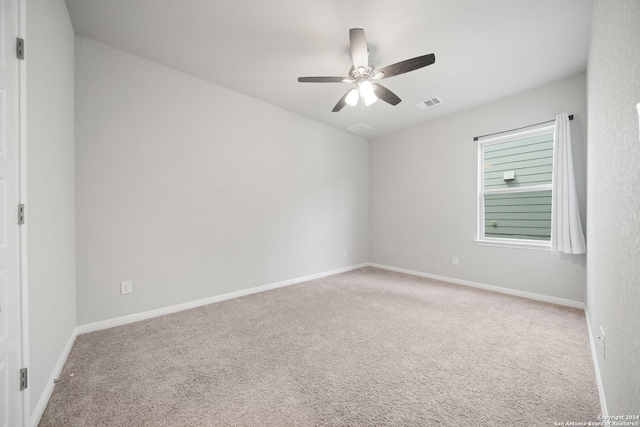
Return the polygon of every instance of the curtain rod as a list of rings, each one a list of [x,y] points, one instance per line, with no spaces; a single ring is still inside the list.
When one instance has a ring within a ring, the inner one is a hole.
[[[480,136],[477,136],[472,139],[477,142],[479,138],[496,135],[498,134],[510,132],[527,128],[540,125],[546,123],[555,122],[556,119],[552,119],[546,121],[534,124],[521,127],[503,131],[488,134]],[[568,116],[569,120],[573,120],[574,117],[573,114]]]

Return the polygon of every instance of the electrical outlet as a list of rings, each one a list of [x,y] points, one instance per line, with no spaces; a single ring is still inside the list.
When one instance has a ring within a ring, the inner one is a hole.
[[[133,293],[132,285],[132,281],[125,281],[120,283],[120,289],[121,295]]]
[[[602,326],[600,326],[600,330],[601,334],[598,338],[600,341],[602,348],[603,354],[603,358],[606,358],[606,345],[605,334],[604,330]]]
[[[459,265],[459,258],[457,257],[453,257],[452,260],[452,265],[457,266]]]

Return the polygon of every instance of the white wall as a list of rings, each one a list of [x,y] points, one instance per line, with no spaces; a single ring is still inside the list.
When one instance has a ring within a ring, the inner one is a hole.
[[[78,325],[103,320],[362,263],[368,261],[368,144],[364,139],[330,128],[248,97],[79,36],[76,40],[76,154]],[[120,281],[133,280],[133,295],[119,295]]]
[[[609,415],[628,414],[640,414],[640,145],[636,105],[640,100],[640,0],[599,0],[595,2],[588,72],[589,120],[589,147],[588,212],[589,216],[588,291],[587,306],[594,335],[599,335],[600,325],[604,328],[606,340],[606,359],[600,345],[596,346]]]
[[[582,218],[585,223],[586,148],[585,143],[586,113],[586,76],[581,74],[558,82],[380,138],[371,143],[370,183],[371,261],[389,266],[576,301],[585,301],[585,257],[522,249],[479,246],[474,243],[477,231],[477,144],[472,137],[528,125],[555,118],[558,113],[567,112],[576,118],[571,123],[579,197],[582,207]],[[452,266],[452,257],[459,257],[460,266]]]
[[[27,194],[29,326],[30,340],[29,387],[33,412],[47,388],[53,386],[48,382],[76,325],[74,169],[74,32],[63,0],[28,0],[27,5],[26,63],[27,68]]]

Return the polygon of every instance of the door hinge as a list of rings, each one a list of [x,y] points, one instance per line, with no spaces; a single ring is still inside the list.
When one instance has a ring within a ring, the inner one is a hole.
[[[24,368],[20,369],[20,391],[25,390],[28,386],[28,368]]]
[[[18,224],[20,225],[25,224],[26,219],[25,208],[25,204],[19,204],[18,209]]]
[[[25,56],[25,42],[23,38],[17,38],[16,49],[16,51],[17,59],[22,60],[24,60]]]

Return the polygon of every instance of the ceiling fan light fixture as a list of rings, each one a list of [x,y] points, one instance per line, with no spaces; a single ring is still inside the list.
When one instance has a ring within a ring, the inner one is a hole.
[[[367,80],[366,80],[359,83],[359,92],[362,97],[366,99],[366,98],[374,93],[374,89],[372,83]]]
[[[372,92],[368,94],[364,96],[363,95],[364,102],[367,107],[374,103],[378,100],[377,96]]]
[[[355,89],[351,89],[347,95],[345,99],[345,101],[348,105],[352,106],[356,106],[358,102],[359,96],[358,91]]]

